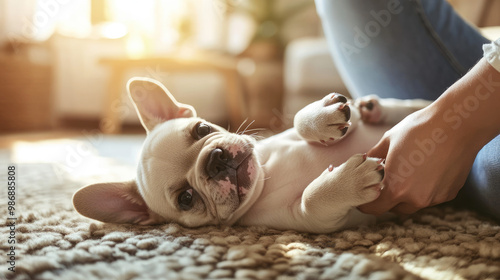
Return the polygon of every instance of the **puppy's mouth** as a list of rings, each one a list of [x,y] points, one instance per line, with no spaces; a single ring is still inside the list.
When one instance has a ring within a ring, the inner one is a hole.
[[[208,176],[208,180],[212,180],[217,183],[212,190],[214,202],[220,204],[232,204],[235,209],[244,202],[251,189],[253,180],[255,176],[255,160],[253,154],[252,149],[245,149],[240,147],[232,148],[227,149],[215,148],[209,155],[206,162],[206,173]]]
[[[237,191],[240,203],[240,204],[244,201],[249,190],[251,186],[252,181],[251,177],[253,172],[252,171],[254,167],[253,164],[253,158],[252,153],[249,153],[243,160],[240,164],[236,169],[236,181]]]

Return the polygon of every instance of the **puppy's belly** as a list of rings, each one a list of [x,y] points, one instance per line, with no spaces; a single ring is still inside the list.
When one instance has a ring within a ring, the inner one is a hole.
[[[325,154],[325,159],[327,162],[333,159],[334,166],[337,166],[343,163],[353,155],[359,153],[366,153],[380,140],[385,132],[391,128],[391,126],[381,125],[368,125],[360,122],[355,130],[347,137],[338,143],[328,147],[325,147],[328,152],[321,150],[321,154]]]
[[[300,138],[295,130],[291,129],[285,132],[265,140],[258,144],[257,150],[261,157],[261,162],[265,168],[267,177],[276,179],[282,181],[287,181],[287,178],[308,178],[304,180],[309,182],[321,174],[330,164],[337,166],[343,163],[353,155],[359,153],[366,153],[378,142],[390,126],[379,126],[367,125],[360,122],[357,128],[350,134],[339,142],[330,146],[324,146],[318,143],[310,144]]]
[[[256,147],[261,159],[265,172],[264,188],[259,198],[243,218],[243,224],[261,224],[275,227],[279,224],[286,221],[289,215],[288,210],[293,203],[300,199],[305,188],[330,165],[338,166],[355,154],[368,152],[380,139],[389,128],[388,126],[373,126],[360,123],[358,127],[346,138],[335,144],[327,147],[319,144],[309,144],[297,135],[296,131],[292,129],[263,141]]]

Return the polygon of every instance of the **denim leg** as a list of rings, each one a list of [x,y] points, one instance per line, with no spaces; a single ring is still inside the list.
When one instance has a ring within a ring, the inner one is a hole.
[[[467,179],[466,183],[458,195],[458,199],[462,205],[470,207],[487,214],[500,221],[500,135],[499,135],[482,148],[476,157],[474,163]]]
[[[482,44],[488,41],[458,16],[445,0],[316,0],[317,9],[322,21],[324,31],[335,63],[352,96],[357,97],[375,93],[382,97],[405,98],[419,98],[434,100],[452,84],[462,76],[482,57]]]
[[[471,26],[462,19],[454,10],[447,1],[437,0],[419,0],[423,11],[422,16],[423,20],[428,22],[430,32],[434,33],[436,43],[441,45],[442,50],[449,53],[450,60],[454,60],[458,71],[463,75],[475,65],[483,57],[482,45],[490,42],[479,33],[477,29]]]

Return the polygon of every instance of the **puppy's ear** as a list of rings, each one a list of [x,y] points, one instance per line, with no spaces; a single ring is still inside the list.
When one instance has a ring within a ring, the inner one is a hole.
[[[196,110],[191,106],[177,102],[171,93],[159,82],[155,80],[147,78],[131,78],[127,84],[127,88],[129,95],[135,106],[136,110],[143,125],[147,132],[151,131],[156,125],[171,119],[182,118],[196,117]]]
[[[73,205],[77,212],[84,216],[104,222],[113,223],[128,223],[145,225],[161,223],[161,217],[150,210],[138,192],[135,182],[130,182],[102,183],[89,185],[78,190],[73,196]]]

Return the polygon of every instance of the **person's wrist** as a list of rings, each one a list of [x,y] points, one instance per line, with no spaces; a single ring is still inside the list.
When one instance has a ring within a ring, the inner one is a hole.
[[[463,151],[472,152],[476,153],[487,143],[491,140],[491,136],[488,130],[492,130],[485,125],[474,120],[475,119],[474,112],[466,109],[463,100],[454,92],[445,92],[442,97],[437,100],[427,107],[423,109],[423,114],[428,115],[428,125],[433,127],[433,134],[442,136],[435,138],[441,138],[444,144],[451,139],[459,146],[464,148]],[[456,91],[452,86],[448,91]]]

